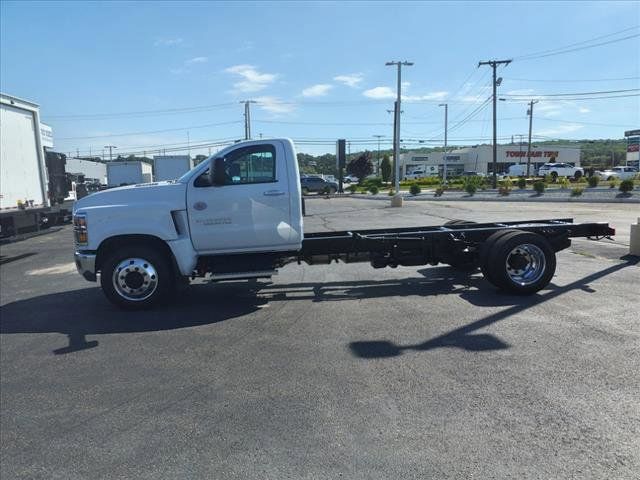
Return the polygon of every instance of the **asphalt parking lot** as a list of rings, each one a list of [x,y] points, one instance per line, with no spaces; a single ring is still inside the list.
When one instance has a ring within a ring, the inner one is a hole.
[[[559,478],[636,479],[640,470],[640,264],[628,252],[629,226],[639,215],[636,205],[547,203],[407,202],[402,209],[390,209],[384,201],[315,198],[307,201],[306,231],[439,224],[454,218],[485,221],[575,217],[577,221],[608,221],[618,229],[615,241],[575,240],[571,248],[558,254],[558,269],[550,287],[530,297],[499,294],[478,274],[467,276],[444,266],[374,270],[368,264],[317,266],[288,265],[270,282],[194,285],[161,310],[139,313],[121,312],[107,302],[95,284],[85,282],[74,270],[70,227],[0,247],[0,365],[0,477],[58,479],[113,478],[293,478]]]

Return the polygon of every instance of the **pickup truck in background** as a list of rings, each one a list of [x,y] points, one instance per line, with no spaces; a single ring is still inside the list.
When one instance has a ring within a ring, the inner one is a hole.
[[[595,174],[597,176],[602,180],[606,181],[615,179],[620,180],[634,179],[638,175],[638,171],[635,167],[619,166],[613,168],[602,171],[596,171]]]
[[[366,262],[377,268],[445,263],[462,270],[481,269],[486,279],[498,288],[520,294],[529,294],[544,288],[552,278],[556,267],[555,252],[568,247],[572,237],[598,237],[614,235],[615,231],[605,223],[573,223],[572,219],[560,219],[489,223],[453,221],[443,225],[309,233],[304,233],[300,177],[293,142],[287,139],[239,142],[219,152],[174,181],[127,186],[94,193],[76,202],[74,210],[75,260],[78,271],[89,281],[99,280],[107,298],[118,306],[129,309],[147,308],[170,298],[176,284],[199,277],[214,282],[228,280],[268,278],[276,274],[277,269],[291,263],[320,264]]]

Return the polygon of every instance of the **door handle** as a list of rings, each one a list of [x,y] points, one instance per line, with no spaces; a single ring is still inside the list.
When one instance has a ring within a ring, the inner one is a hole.
[[[263,194],[265,196],[278,196],[285,195],[285,191],[275,190],[264,191]]]

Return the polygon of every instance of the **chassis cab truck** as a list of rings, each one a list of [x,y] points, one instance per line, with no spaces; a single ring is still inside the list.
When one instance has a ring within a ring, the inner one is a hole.
[[[337,262],[368,262],[375,268],[445,263],[464,270],[481,269],[489,282],[504,290],[524,294],[536,292],[548,284],[556,270],[555,252],[570,246],[571,236],[611,236],[616,232],[605,223],[574,224],[571,219],[560,219],[479,224],[457,220],[441,226],[412,227],[304,234],[300,179],[294,145],[288,138],[237,143],[219,152],[174,181],[126,186],[96,193],[76,202],[74,211],[75,259],[78,270],[88,281],[100,280],[105,296],[118,306],[129,309],[147,308],[169,298],[177,283],[189,278],[204,277],[216,281],[272,277],[280,267],[292,262],[304,262],[310,265]]]

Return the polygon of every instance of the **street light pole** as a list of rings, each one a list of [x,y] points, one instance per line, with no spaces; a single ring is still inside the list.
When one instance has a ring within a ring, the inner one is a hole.
[[[117,148],[117,147],[112,145],[108,145],[103,148],[108,148],[109,150],[109,160],[111,163],[112,159],[112,149]]]
[[[530,175],[531,153],[532,130],[533,108],[534,104],[538,102],[537,100],[531,100],[529,106],[527,113],[529,116],[529,125],[528,140],[527,163],[527,177],[531,176]]]
[[[445,107],[445,120],[444,143],[444,154],[443,159],[444,163],[443,174],[443,183],[446,183],[447,179],[447,144],[448,122],[448,104],[444,103],[445,104],[438,104]]]
[[[378,145],[377,148],[377,172],[376,172],[379,176],[380,172],[380,142],[384,135],[373,135],[373,137],[377,138]]]
[[[400,193],[399,179],[400,177],[400,131],[401,133],[400,124],[401,98],[401,72],[402,66],[412,66],[413,62],[403,61],[393,61],[385,63],[386,66],[397,66],[397,98],[395,110],[394,152],[395,190],[397,196],[399,197]]]
[[[245,134],[245,140],[251,140],[251,128],[250,105],[252,103],[258,103],[253,100],[246,100],[239,102],[244,104],[244,112]]]
[[[493,72],[493,93],[492,97],[493,101],[493,168],[493,189],[497,188],[497,112],[497,87],[501,82],[501,78],[499,81],[496,77],[496,69],[499,64],[503,64],[508,65],[513,60],[491,60],[491,61],[478,62],[478,67],[484,65],[491,65]]]

